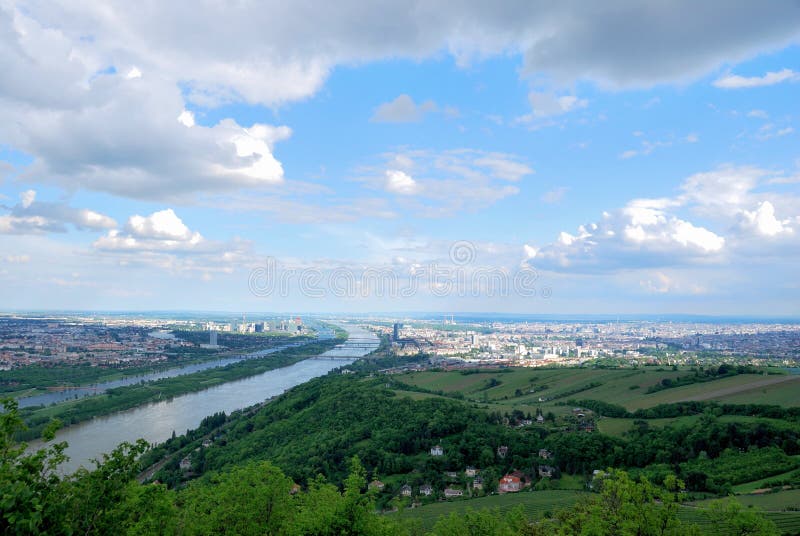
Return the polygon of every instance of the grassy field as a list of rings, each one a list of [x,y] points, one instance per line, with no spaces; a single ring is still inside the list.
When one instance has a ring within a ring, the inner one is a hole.
[[[629,418],[603,418],[598,421],[599,432],[617,437],[623,437],[625,432],[629,431],[634,425],[635,419]],[[726,415],[718,417],[719,422],[760,423],[768,424],[780,428],[787,427],[794,428],[793,425],[782,420],[759,417]],[[697,421],[701,415],[689,415],[672,418],[666,418],[648,419],[647,423],[649,427],[661,427],[669,425],[690,425]]]
[[[721,396],[716,399],[727,403],[742,404],[748,403],[759,404],[776,404],[784,406],[795,406],[800,405],[800,376],[794,375],[791,380],[764,387],[756,387],[738,392],[730,395]]]
[[[738,485],[733,487],[734,493],[741,494],[750,493],[758,489],[763,489],[767,487],[769,482],[774,482],[783,480],[795,474],[800,474],[800,470],[794,469],[785,473]],[[795,458],[800,459],[800,456],[795,456]]]
[[[746,506],[753,506],[761,509],[765,511],[784,511],[790,508],[800,508],[800,489],[794,489],[770,493],[756,494],[736,495],[736,500]],[[712,500],[706,500],[695,503],[699,506],[707,505]]]
[[[684,522],[699,525],[704,535],[715,536],[729,536],[712,522],[702,510],[690,507],[684,507],[678,510],[678,518]],[[765,517],[774,522],[782,534],[792,535],[800,533],[800,512],[765,512]]]
[[[734,498],[745,506],[758,508],[764,512],[766,517],[774,522],[783,534],[800,534],[800,511],[793,510],[800,507],[800,490],[795,489],[757,495],[738,495]],[[686,506],[679,513],[679,517],[683,520],[693,522],[702,526],[705,534],[719,534],[714,531],[714,527],[700,510]],[[692,505],[706,507],[711,503],[712,499],[698,501]]]
[[[481,498],[469,500],[460,500],[434,503],[417,508],[403,511],[399,515],[409,519],[419,519],[425,529],[430,529],[440,517],[448,515],[453,512],[460,513],[467,510],[496,509],[502,512],[521,506],[525,513],[532,519],[544,517],[548,513],[553,513],[561,509],[570,507],[582,497],[589,496],[588,492],[569,490],[550,490],[546,491],[524,492],[501,495],[493,495]]]
[[[593,399],[619,404],[630,410],[653,407],[659,404],[690,400],[717,400],[726,402],[776,404],[787,406],[800,404],[800,376],[745,374],[648,393],[647,389],[667,378],[672,379],[692,373],[688,368],[676,371],[646,367],[638,369],[608,369],[570,368],[542,369],[527,368],[509,369],[505,371],[464,374],[458,371],[409,373],[398,376],[398,380],[424,389],[446,393],[461,393],[469,400],[485,402],[502,411],[517,408],[525,412],[541,408],[545,411],[564,412],[564,407],[555,404],[572,399]],[[620,433],[613,423],[608,423],[609,433]],[[490,386],[493,379],[497,385]]]
[[[458,514],[470,509],[475,510],[489,509],[505,512],[521,506],[524,512],[532,519],[542,518],[549,514],[571,506],[581,498],[592,496],[588,492],[568,490],[550,490],[544,491],[489,496],[476,499],[439,502],[412,509],[407,509],[396,515],[409,519],[418,519],[425,529],[430,529],[440,517],[449,515],[454,512]],[[757,496],[740,496],[736,498],[745,505],[752,505],[764,510],[766,517],[773,521],[784,534],[795,534],[800,532],[800,512],[784,510],[788,507],[800,505],[800,489]],[[711,500],[707,500],[685,506],[679,509],[679,517],[682,521],[699,525],[705,534],[722,536],[699,506],[707,507]]]

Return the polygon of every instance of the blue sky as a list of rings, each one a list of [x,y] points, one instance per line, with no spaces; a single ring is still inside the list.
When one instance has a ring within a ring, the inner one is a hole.
[[[648,3],[617,1],[597,5],[501,2],[491,9],[467,2],[382,3],[264,3],[258,6],[115,6],[112,12],[72,3],[7,3],[0,10],[0,245],[2,309],[214,309],[232,311],[424,311],[544,313],[687,313],[797,316],[800,312],[800,142],[800,7],[795,3]],[[381,291],[367,275],[377,273],[395,288]]]

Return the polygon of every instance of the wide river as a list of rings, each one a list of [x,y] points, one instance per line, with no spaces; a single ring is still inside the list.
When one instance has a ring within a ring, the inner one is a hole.
[[[60,468],[66,473],[74,472],[79,466],[92,467],[91,460],[109,452],[123,441],[133,442],[141,437],[150,443],[159,443],[168,439],[174,433],[181,434],[190,429],[196,428],[204,417],[223,411],[227,413],[253,405],[353,361],[338,356],[364,356],[379,346],[379,340],[375,334],[360,327],[343,324],[339,327],[348,330],[350,339],[342,344],[317,357],[308,359],[290,366],[273,370],[251,377],[226,383],[206,390],[175,397],[171,400],[149,404],[82,423],[60,430],[55,441],[66,441],[69,445],[66,452],[70,459]],[[33,441],[31,448],[42,446]]]
[[[304,343],[291,343],[239,356],[211,360],[156,372],[124,377],[120,379],[77,387],[67,388],[60,391],[19,398],[18,403],[20,408],[58,403],[69,400],[93,396],[103,393],[112,388],[126,386],[189,374],[212,368],[222,367],[249,359],[256,359],[287,348],[299,346]],[[319,336],[320,339],[330,338],[330,336]]]

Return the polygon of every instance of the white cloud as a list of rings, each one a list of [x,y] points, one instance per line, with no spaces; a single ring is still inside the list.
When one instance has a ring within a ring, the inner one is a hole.
[[[153,213],[147,217],[135,215],[129,218],[126,228],[132,234],[140,238],[199,242],[201,239],[199,233],[192,233],[189,229],[175,213],[172,209],[167,209]]]
[[[292,132],[287,128],[257,124],[245,129],[228,118],[212,126],[198,125],[186,108],[179,78],[144,59],[120,74],[106,68],[116,62],[101,48],[99,35],[92,40],[74,40],[58,20],[49,28],[29,14],[11,13],[0,7],[0,28],[5,28],[6,39],[0,41],[0,57],[6,58],[6,75],[0,81],[0,142],[33,157],[34,163],[23,170],[19,178],[31,182],[48,182],[71,190],[83,188],[143,199],[187,199],[202,191],[220,191],[271,186],[283,182],[283,168],[273,154],[274,144],[289,137]],[[131,65],[129,55],[121,52],[120,63]],[[153,76],[134,76],[146,70]]]
[[[532,113],[535,118],[547,117],[564,114],[578,109],[585,108],[588,104],[587,99],[580,99],[572,95],[557,96],[550,93],[542,92],[531,92],[528,96],[529,101],[532,108]]]
[[[723,251],[725,239],[711,231],[659,209],[642,207],[630,204],[623,208],[606,214],[601,221],[580,227],[575,235],[562,231],[555,242],[537,249],[531,261],[535,267],[558,271],[564,270],[596,272],[613,271],[625,268],[630,269],[662,265],[690,263],[719,256]]]
[[[769,175],[767,171],[754,167],[741,167],[723,166],[712,171],[697,173],[688,177],[680,187],[683,193],[677,199],[679,204],[694,204],[707,214],[709,209],[715,214],[722,210],[737,209],[750,201],[750,192],[763,177]]]
[[[141,78],[142,77],[142,73],[136,66],[132,66],[126,75],[126,78],[131,79]]]
[[[413,195],[419,191],[419,185],[414,179],[403,171],[395,170],[386,170],[386,182],[385,187],[387,191],[401,195]]]
[[[795,231],[790,227],[791,221],[789,218],[778,220],[775,215],[775,209],[772,203],[768,201],[762,201],[755,210],[741,210],[740,227],[745,230],[753,232],[760,236],[767,237],[774,237],[781,234],[791,234]]]
[[[648,278],[639,282],[641,287],[648,293],[655,294],[686,294],[695,295],[706,294],[708,291],[707,287],[699,284],[694,280],[697,274],[692,274],[688,276],[682,274],[668,273],[661,270],[646,274]]]
[[[274,185],[283,181],[283,170],[270,143],[250,143],[246,151],[233,137],[252,136],[230,120],[212,126],[193,124],[183,113],[189,101],[203,107],[234,101],[275,107],[314,95],[337,65],[359,65],[388,58],[409,58],[417,61],[447,53],[463,66],[476,59],[517,52],[523,56],[522,77],[542,78],[555,93],[533,93],[534,114],[555,115],[587,106],[585,100],[562,92],[578,80],[587,80],[605,87],[641,87],[692,80],[718,67],[797,40],[800,15],[785,2],[728,5],[724,10],[684,0],[662,5],[623,2],[590,6],[561,2],[549,6],[429,3],[410,9],[402,1],[377,4],[346,1],[332,5],[274,4],[205,4],[112,2],[104,5],[58,1],[17,7],[5,2],[0,9],[0,55],[3,67],[0,90],[0,141],[36,159],[22,179],[55,183],[69,189],[84,188],[144,199],[185,199],[200,191],[222,191]],[[434,103],[417,104],[407,97],[418,115]],[[687,26],[685,13],[691,13],[692,24]],[[212,46],[206,36],[217,36]]]
[[[746,58],[797,39],[799,16],[789,3],[775,2],[767,5],[701,6],[686,0],[660,5],[621,1],[590,6],[579,3],[560,3],[544,5],[425,2],[410,9],[403,1],[377,4],[349,1],[338,2],[335,6],[269,3],[265,6],[244,4],[234,6],[165,4],[139,5],[113,1],[109,7],[69,2],[27,6],[25,11],[51,28],[70,28],[70,35],[93,35],[94,44],[126,56],[148,74],[155,69],[191,83],[192,99],[241,98],[249,102],[272,105],[309,96],[317,90],[334,66],[398,57],[418,60],[447,51],[463,66],[472,59],[510,52],[524,53],[524,71],[529,74],[543,72],[565,84],[581,78],[612,86],[633,87],[697,77],[724,63]],[[207,35],[219,35],[213,47],[207,42]],[[690,13],[694,23],[685,23]]]
[[[788,69],[774,72],[768,72],[762,76],[746,77],[730,74],[717,79],[712,84],[716,87],[726,89],[736,89],[760,87],[775,85],[783,82],[800,80],[800,74]]]
[[[671,147],[676,143],[695,143],[699,142],[699,135],[695,133],[690,133],[684,137],[676,140],[672,135],[664,139],[652,141],[644,138],[645,133],[640,131],[634,131],[632,135],[640,140],[638,149],[629,149],[624,151],[617,156],[621,159],[625,160],[640,156],[649,155],[658,149]]]
[[[95,249],[111,251],[183,251],[200,250],[208,246],[207,242],[199,232],[191,231],[175,213],[172,209],[166,209],[146,216],[134,215],[129,218],[125,227],[125,233],[118,230],[112,230],[95,241],[93,245]]]
[[[776,183],[772,173],[758,168],[724,166],[715,170],[692,175],[682,183],[679,195],[664,198],[631,200],[622,208],[604,213],[600,221],[579,227],[576,234],[561,232],[553,242],[541,247],[528,245],[525,252],[535,267],[559,271],[602,272],[662,266],[694,265],[719,262],[737,255],[748,256],[757,251],[763,255],[770,250],[768,244],[758,238],[795,239],[794,226],[800,223],[800,198],[777,192],[756,191],[756,188]],[[690,221],[687,213],[708,219],[708,223],[700,224]]]
[[[6,215],[0,216],[0,234],[32,234],[52,232],[63,232],[63,226],[41,217],[34,216],[26,217],[22,217]]]
[[[747,113],[747,117],[765,119],[767,119],[769,116],[766,111],[758,109],[753,109]]]
[[[289,138],[292,132],[287,126],[276,127],[260,124],[256,124],[250,128],[246,128],[232,136],[231,140],[235,146],[237,156],[244,160],[249,160],[250,164],[240,167],[227,167],[219,164],[216,168],[221,175],[243,175],[252,179],[257,183],[271,184],[283,182],[283,169],[281,163],[276,160],[272,154],[272,148],[275,143]],[[230,122],[229,126],[236,129],[235,123]]]
[[[187,127],[191,127],[195,126],[195,118],[192,112],[187,110],[183,110],[177,118],[178,122]]]
[[[28,190],[20,193],[21,205],[23,209],[29,208],[31,204],[35,201],[36,195],[36,191],[32,190]]]
[[[473,160],[474,165],[490,169],[493,175],[501,179],[517,182],[525,176],[534,174],[534,170],[524,163],[510,159],[506,155],[496,154],[490,154]]]
[[[771,139],[785,136],[794,133],[794,128],[790,126],[779,128],[773,123],[766,123],[761,126],[755,135],[755,138],[761,141],[766,141]]]
[[[75,218],[73,222],[76,227],[93,230],[102,230],[116,227],[117,223],[113,218],[88,209],[82,209],[75,213]]]
[[[518,157],[503,153],[479,151],[470,149],[455,149],[446,151],[409,150],[381,155],[385,163],[360,168],[361,177],[355,179],[373,189],[387,190],[400,195],[395,200],[406,211],[411,211],[422,217],[444,217],[462,210],[471,211],[487,206],[519,192],[519,188],[506,183],[518,181],[535,172]]]
[[[36,234],[67,231],[67,223],[77,229],[93,231],[112,229],[117,225],[113,218],[89,209],[76,209],[63,202],[45,202],[36,200],[37,194],[35,190],[28,190],[20,193],[20,203],[12,207],[4,207],[11,212],[5,215],[0,215],[0,234]]]
[[[432,101],[428,100],[418,105],[414,101],[408,94],[402,94],[392,101],[379,105],[372,116],[371,121],[385,123],[402,123],[417,122],[421,121],[426,113],[436,111],[438,106]]]
[[[257,262],[250,242],[237,239],[222,242],[205,239],[200,232],[192,230],[169,208],[145,216],[134,215],[129,218],[123,230],[112,230],[92,242],[92,256],[99,262],[116,264],[131,269],[138,267],[151,268],[177,274],[188,274],[204,278],[216,273],[230,274],[236,270],[255,267]]]

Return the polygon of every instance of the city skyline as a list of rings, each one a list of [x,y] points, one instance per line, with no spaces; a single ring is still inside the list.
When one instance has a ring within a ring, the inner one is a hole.
[[[93,5],[8,3],[0,5],[0,62],[7,74],[0,82],[0,281],[3,310],[164,310],[501,313],[558,314],[682,314],[795,318],[800,316],[800,159],[797,124],[800,107],[800,8],[793,2],[639,4],[622,1],[593,6],[577,3],[475,5],[442,3],[323,6],[264,4],[259,7],[114,6],[114,16]],[[406,293],[366,291],[365,272],[382,274]],[[269,263],[290,282],[286,291],[262,292]],[[348,292],[336,292],[336,275],[356,282]],[[431,275],[443,271],[452,276],[452,288]]]

